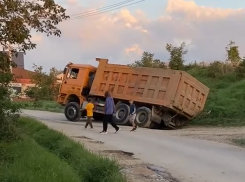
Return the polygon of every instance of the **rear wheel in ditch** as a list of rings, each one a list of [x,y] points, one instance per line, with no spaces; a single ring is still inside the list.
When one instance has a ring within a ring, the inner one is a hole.
[[[181,119],[177,114],[165,113],[164,115],[163,113],[162,120],[164,121],[164,125],[169,128],[173,129],[177,129],[181,127],[182,125]]]
[[[157,123],[153,122],[152,121],[149,127],[151,129],[161,129],[161,125]]]
[[[140,127],[149,128],[152,122],[151,120],[151,116],[152,114],[150,109],[146,107],[141,107],[137,109],[136,117],[135,120],[135,124]]]
[[[179,129],[183,127],[188,121],[187,119],[179,116],[175,117],[174,117],[172,122],[175,123],[176,129]]]
[[[128,123],[129,119],[130,108],[127,104],[121,103],[123,104],[119,104],[116,108],[116,112],[113,116],[113,121],[117,124],[122,125],[126,125]]]
[[[81,117],[80,105],[78,103],[74,102],[70,102],[65,106],[65,110],[64,110],[66,118],[68,119],[66,120],[73,121],[78,121]]]
[[[162,117],[163,122],[166,127],[171,128],[170,126],[170,122],[172,118],[172,115],[169,113],[167,112],[163,114]]]

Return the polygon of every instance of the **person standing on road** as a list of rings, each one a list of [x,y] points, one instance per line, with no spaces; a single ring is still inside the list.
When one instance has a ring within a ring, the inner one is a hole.
[[[115,112],[115,106],[113,98],[112,99],[111,95],[109,91],[106,91],[105,94],[106,101],[105,102],[105,111],[103,121],[103,131],[99,133],[102,134],[107,134],[108,122],[114,127],[116,131],[114,132],[116,133],[121,130],[120,129],[114,122],[113,119],[113,115]]]
[[[85,129],[87,129],[87,126],[90,125],[92,131],[93,129],[92,120],[93,114],[93,110],[94,106],[92,102],[92,99],[90,98],[88,98],[88,103],[85,107],[85,108],[87,112],[87,121],[85,125]]]
[[[133,100],[131,100],[129,101],[130,105],[130,110],[129,119],[133,127],[131,130],[131,131],[135,131],[137,129],[137,125],[135,124],[136,112],[136,107],[134,103],[133,104]]]

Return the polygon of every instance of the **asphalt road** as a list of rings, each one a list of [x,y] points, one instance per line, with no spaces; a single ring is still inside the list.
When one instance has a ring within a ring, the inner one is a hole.
[[[171,136],[171,132],[167,134],[164,131],[139,128],[136,132],[128,132],[131,128],[124,126],[120,127],[123,129],[118,134],[114,134],[114,130],[110,125],[109,127],[107,135],[100,135],[99,133],[102,129],[102,123],[94,123],[94,131],[87,130],[83,130],[84,125],[83,121],[75,123],[68,122],[63,114],[42,111],[24,110],[23,113],[27,115],[35,117],[47,123],[59,125],[65,124],[66,126],[63,132],[67,134],[74,133],[79,134],[100,141],[105,142],[105,145],[112,146],[117,149],[135,153],[135,157],[139,158],[145,162],[161,166],[165,168],[182,182],[245,182],[245,149],[221,143],[209,141],[185,138],[181,137]]]

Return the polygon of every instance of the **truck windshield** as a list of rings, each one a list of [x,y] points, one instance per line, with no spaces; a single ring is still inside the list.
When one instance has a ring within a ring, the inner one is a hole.
[[[68,73],[67,74],[67,78],[73,79],[77,79],[79,71],[79,69],[77,68],[70,68]]]

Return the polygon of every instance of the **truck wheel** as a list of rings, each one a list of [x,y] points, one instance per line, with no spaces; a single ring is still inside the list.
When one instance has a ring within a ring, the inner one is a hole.
[[[149,127],[151,129],[161,129],[161,128],[160,124],[153,122],[152,121]]]
[[[80,119],[81,117],[81,113],[79,104],[75,102],[69,102],[65,107],[65,115],[67,119],[67,120],[72,121],[76,121]]]
[[[93,118],[95,121],[99,121],[103,120],[103,114],[97,113],[93,113]]]
[[[113,116],[113,121],[117,124],[126,125],[129,120],[130,107],[128,105],[121,103],[123,104],[119,104],[116,109],[116,113]]]
[[[135,122],[135,123],[137,126],[146,128],[150,127],[151,123],[152,123],[151,118],[151,110],[149,108],[145,107],[142,107],[138,108],[136,115]]]

